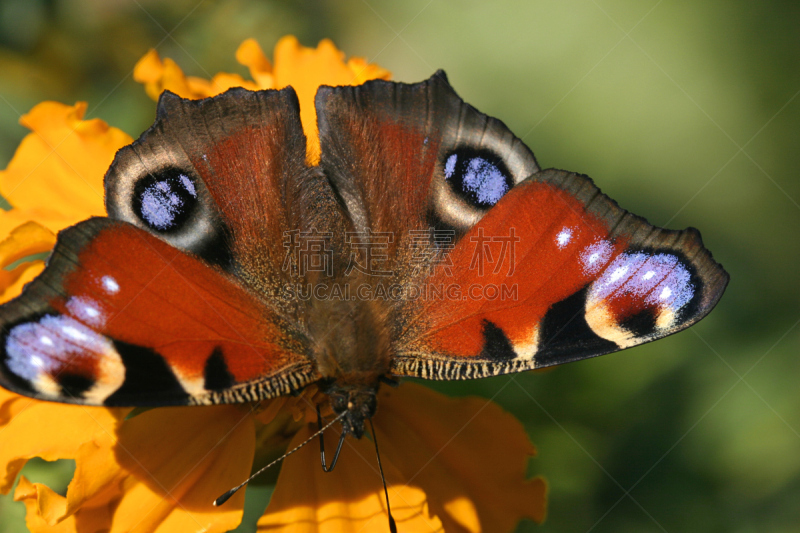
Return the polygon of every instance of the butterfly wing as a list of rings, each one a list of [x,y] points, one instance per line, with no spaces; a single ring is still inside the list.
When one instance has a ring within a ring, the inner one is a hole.
[[[193,403],[226,403],[257,400],[288,393],[317,378],[304,352],[304,336],[247,290],[235,278],[127,223],[105,218],[94,218],[62,231],[45,272],[28,285],[21,296],[0,309],[3,336],[0,369],[0,384],[12,390],[44,399],[94,405],[177,405]]]
[[[156,123],[136,141],[119,151],[105,179],[107,209],[111,219],[93,219],[62,232],[46,271],[17,298],[0,309],[3,337],[0,376],[3,385],[24,394],[66,402],[113,405],[165,405],[250,401],[292,392],[319,377],[309,356],[303,305],[283,291],[285,282],[296,279],[286,262],[285,231],[319,227],[335,229],[343,220],[331,189],[324,177],[305,163],[305,143],[295,91],[287,90],[251,92],[236,88],[216,97],[193,102],[165,92],[159,100]]]
[[[564,171],[544,170],[513,188],[467,234],[450,253],[454,265],[471,265],[450,276],[441,268],[423,281],[425,287],[459,287],[457,296],[436,303],[419,298],[409,310],[419,318],[407,331],[407,343],[400,347],[394,365],[396,373],[432,378],[457,379],[488,376],[554,365],[609,353],[654,340],[684,329],[707,315],[720,299],[729,277],[704,248],[697,230],[671,231],[651,226],[644,220],[621,209],[594,186],[589,178]],[[487,264],[493,253],[495,262]]]
[[[345,203],[357,230],[392,231],[400,238],[412,230],[424,230],[432,226],[452,231],[458,239],[482,217],[504,192],[540,169],[532,152],[498,120],[484,115],[462,101],[451,88],[444,73],[440,70],[424,83],[408,84],[375,80],[356,87],[322,87],[318,90],[316,102],[322,151],[320,165]],[[473,201],[474,194],[468,188],[453,186],[455,179],[445,180],[446,168],[479,157],[500,172],[480,191],[480,201]]]
[[[296,301],[285,296],[284,285],[290,282],[313,282],[314,272],[308,273],[307,280],[292,262],[290,235],[318,230],[332,241],[343,233],[343,218],[330,185],[320,171],[306,164],[306,142],[299,116],[299,105],[294,90],[289,87],[282,90],[250,91],[235,87],[216,97],[199,100],[187,100],[165,91],[160,97],[155,124],[135,142],[119,151],[105,178],[106,203],[109,216],[132,223],[180,249],[194,254],[236,276],[253,291],[268,296],[272,305],[299,322],[305,319],[305,309]]]
[[[720,298],[729,278],[704,247],[696,230],[667,231],[623,210],[596,188],[588,177],[557,170],[540,170],[531,151],[500,122],[475,110],[456,95],[441,72],[427,81],[412,85],[372,82],[354,88],[322,88],[317,96],[322,152],[321,164],[346,204],[356,227],[393,233],[397,244],[392,254],[404,290],[393,310],[393,373],[436,379],[458,379],[488,376],[552,365],[608,353],[668,335],[685,328],[705,316]]]

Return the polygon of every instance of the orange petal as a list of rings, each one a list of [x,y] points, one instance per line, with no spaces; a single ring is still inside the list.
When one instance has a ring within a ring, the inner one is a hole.
[[[272,66],[269,60],[264,54],[260,46],[255,39],[250,38],[245,40],[239,47],[236,52],[236,58],[239,63],[248,67],[251,76],[260,89],[270,89],[274,88],[274,79]]]
[[[0,193],[15,207],[23,209],[38,209],[45,205],[59,213],[73,223],[94,215],[105,214],[103,199],[103,177],[117,150],[132,141],[128,135],[98,119],[82,121],[86,108],[85,102],[70,106],[54,102],[42,102],[35,107],[19,121],[33,131],[24,138],[7,168],[0,172]]]
[[[28,398],[17,394],[0,387],[0,436],[4,432],[4,428],[23,407],[27,407],[27,402]]]
[[[86,506],[91,507],[106,506],[117,501],[121,495],[122,482],[130,474],[118,463],[114,451],[117,441],[115,433],[109,432],[103,432],[96,434],[81,445],[75,455],[76,468],[67,490],[66,505],[63,516],[69,516],[77,512]]]
[[[209,82],[196,78],[192,87],[187,77],[176,63],[168,58],[162,61],[156,50],[152,49],[135,64],[133,76],[136,81],[145,84],[146,94],[156,101],[164,90],[169,90],[184,98],[202,98],[207,97]]]
[[[12,393],[5,392],[6,402],[14,400],[11,405],[16,413],[0,429],[0,474],[0,492],[7,493],[21,468],[31,457],[40,457],[48,461],[65,458],[74,458],[80,446],[94,435],[103,432],[110,433],[114,431],[118,421],[130,410],[126,409],[112,409],[60,404],[19,397],[15,399]]]
[[[242,87],[246,89],[255,91],[259,89],[256,83],[246,80],[237,74],[219,73],[212,78],[211,83],[214,94],[218,94],[224,92],[229,89],[235,87]]]
[[[432,512],[441,518],[446,531],[511,531],[520,519],[529,518],[542,523],[546,512],[546,485],[542,478],[526,480],[527,462],[536,452],[519,421],[491,401],[480,398],[449,398],[419,385],[408,383],[396,389],[383,388],[378,399],[378,410],[375,421],[382,453],[394,463],[410,482],[424,490],[428,497]]]
[[[134,80],[144,85],[146,92],[150,98],[156,101],[163,90],[161,83],[164,67],[159,55],[155,49],[151,49],[134,65],[133,76]]]
[[[14,496],[15,501],[18,501],[24,497],[29,497],[31,490],[36,491],[36,499],[37,505],[36,514],[42,518],[48,524],[54,524],[58,520],[54,519],[56,515],[63,516],[66,506],[66,498],[58,494],[45,485],[40,483],[32,484],[22,475]]]
[[[246,80],[237,74],[219,73],[210,80],[197,77],[186,76],[180,67],[172,60],[167,58],[162,61],[155,49],[150,51],[138,61],[134,69],[134,80],[144,84],[146,92],[152,99],[157,100],[164,90],[168,90],[184,98],[199,99],[216,95],[227,90],[232,87],[244,87],[250,90],[255,90],[259,88],[257,84]]]
[[[48,251],[54,246],[56,238],[53,232],[33,221],[29,221],[17,227],[11,231],[10,235],[0,242],[0,268],[5,268],[15,262],[28,256]]]
[[[365,67],[366,61],[360,58],[345,64],[345,53],[337,49],[330,39],[322,39],[316,49],[302,46],[295,36],[285,36],[277,42],[274,53],[274,86],[278,89],[291,85],[298,95],[302,125],[308,139],[307,150],[307,157],[310,164],[317,164],[319,160],[319,146],[314,99],[319,85],[356,85],[373,78],[390,79],[390,72],[373,65],[369,68]]]
[[[242,481],[249,475],[254,451],[254,431],[252,415],[245,409],[235,406],[215,406],[211,407],[167,408],[150,410],[126,421],[118,431],[118,444],[115,449],[117,460],[130,475],[124,480],[122,497],[116,510],[111,531],[227,531],[237,526],[241,520],[244,497],[244,489],[222,507],[213,507],[212,502],[224,492]]]
[[[62,213],[55,209],[44,206],[39,207],[26,209],[14,208],[7,211],[0,210],[0,238],[4,238],[8,236],[13,229],[29,221],[36,221],[37,223],[55,233],[75,223],[75,216]]]
[[[190,86],[189,80],[178,65],[172,59],[168,58],[163,61],[163,69],[161,81],[161,90],[158,94],[164,90],[168,90],[186,98],[202,98],[206,97],[209,90],[207,80],[201,87],[198,83],[193,87]],[[201,81],[201,80],[195,78],[194,82]]]
[[[42,484],[30,482],[22,475],[14,496],[15,501],[22,501],[26,507],[26,524],[31,533],[77,533],[79,524],[81,532],[107,530],[114,512],[110,506],[91,507],[83,508],[77,513],[59,522],[49,522],[43,513],[43,509],[51,509],[64,506],[64,498]]]
[[[247,81],[235,74],[219,73],[211,81],[186,76],[174,61],[167,59],[162,60],[153,49],[140,59],[134,70],[134,80],[144,84],[147,94],[155,100],[163,90],[168,89],[185,98],[202,98],[215,95],[235,86],[241,86],[251,90],[260,89],[280,89],[290,85],[294,88],[299,98],[302,124],[307,137],[307,158],[310,164],[317,164],[319,160],[319,147],[314,100],[317,89],[320,85],[357,85],[371,79],[390,79],[390,72],[361,58],[355,57],[345,62],[345,54],[336,48],[332,41],[324,38],[316,48],[303,47],[294,36],[284,36],[275,46],[273,67],[255,40],[247,39],[241,44],[236,53],[237,61],[248,67],[255,83]]]
[[[55,235],[49,230],[34,222],[26,222],[12,230],[8,236],[0,244],[0,303],[7,301],[20,293],[24,285],[29,282],[42,271],[44,265],[43,261],[37,261],[22,263],[12,270],[6,270],[9,266],[21,259],[50,250],[55,242]]]
[[[383,490],[372,443],[365,438],[360,440],[349,439],[343,449],[337,466],[331,473],[324,473],[321,469],[316,441],[306,446],[286,460],[279,475],[275,490],[265,514],[258,520],[258,531],[270,532],[278,530],[282,533],[331,533],[343,531],[389,531]],[[389,487],[393,515],[401,532],[442,532],[442,523],[429,512],[425,493],[415,486],[407,486],[391,461],[384,458],[383,465]],[[307,426],[296,434],[289,446],[290,449],[309,437],[313,430]],[[326,448],[334,451],[338,435],[328,432],[326,436]]]
[[[373,79],[380,79],[389,80],[391,77],[391,72],[375,64],[368,63],[365,58],[357,57],[353,57],[348,60],[347,65],[348,67],[354,75],[352,85],[358,85]]]
[[[15,262],[28,256],[45,252],[51,249],[56,242],[56,237],[54,233],[48,229],[39,225],[35,222],[26,222],[12,230],[10,235],[0,242],[0,268],[4,268]]]
[[[73,453],[76,442],[69,442],[61,451],[62,456],[75,458],[77,467],[67,492],[67,498],[60,496],[44,485],[30,483],[22,476],[15,492],[15,500],[24,502],[27,508],[27,521],[30,531],[73,531],[75,526],[75,514],[79,517],[78,522],[96,524],[92,531],[110,528],[112,498],[119,495],[118,485],[124,473],[116,463],[97,464],[101,457],[114,457],[110,450],[114,443],[114,431],[106,419],[104,428],[91,435],[94,428],[73,417],[71,421],[87,431],[85,443],[79,444],[77,453]],[[54,405],[29,399],[0,389],[0,425],[6,426],[10,420],[32,407]],[[117,409],[112,412],[116,421],[120,421],[128,410]],[[96,421],[102,425],[105,417],[97,415],[101,408],[93,408]],[[17,424],[1,430],[18,431],[24,430],[17,419]],[[47,438],[52,439],[51,429],[57,431],[58,427],[43,425],[43,429],[47,431]],[[105,453],[100,453],[98,442],[106,448]],[[71,410],[83,409],[72,405]],[[49,424],[46,417],[41,424]],[[82,505],[90,500],[91,505]],[[104,516],[105,522],[98,523]],[[24,416],[30,418],[30,412]]]
[[[14,298],[20,294],[25,286],[29,283],[43,271],[45,266],[45,262],[40,260],[36,260],[21,264],[12,270],[0,270],[0,303],[4,303]]]

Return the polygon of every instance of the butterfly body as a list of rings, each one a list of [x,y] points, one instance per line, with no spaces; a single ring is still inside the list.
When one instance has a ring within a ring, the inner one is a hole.
[[[107,217],[90,219],[62,232],[44,273],[16,299],[0,307],[0,386],[41,399],[92,405],[183,405],[256,401],[296,392],[318,382],[348,432],[358,437],[377,408],[374,398],[381,382],[406,375],[431,379],[471,379],[538,368],[616,351],[680,331],[708,314],[720,298],[729,278],[704,247],[696,230],[672,231],[654,227],[604,196],[588,177],[566,171],[540,169],[531,151],[500,122],[475,110],[458,97],[442,72],[417,85],[374,81],[355,87],[320,87],[316,100],[320,142],[319,162],[309,161],[294,90],[250,92],[239,88],[199,102],[162,94],[155,124],[133,144],[119,151],[105,178]]]
[[[320,390],[329,397],[330,405],[336,415],[346,411],[348,413],[342,420],[344,431],[359,437],[363,434],[365,421],[375,413],[377,391],[382,378],[390,375],[392,355],[388,328],[383,318],[386,314],[379,302],[362,300],[344,301],[334,299],[316,301],[313,309],[309,314],[309,333],[312,340],[312,354],[321,377]]]

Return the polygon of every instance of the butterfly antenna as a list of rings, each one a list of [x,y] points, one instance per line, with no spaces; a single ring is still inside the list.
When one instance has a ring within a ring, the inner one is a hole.
[[[384,490],[390,529],[391,533],[397,533],[397,526],[391,512],[386,482],[378,447],[377,438],[371,417],[369,420],[371,432],[373,437],[373,441],[375,445],[376,452],[379,468]]]
[[[344,411],[316,432],[294,448],[260,469],[239,485],[231,489],[216,499],[213,503],[214,506],[220,506],[230,499],[235,493],[256,477],[269,468],[280,462],[290,455],[294,453],[309,443],[328,429],[335,423],[344,417],[347,411]]]

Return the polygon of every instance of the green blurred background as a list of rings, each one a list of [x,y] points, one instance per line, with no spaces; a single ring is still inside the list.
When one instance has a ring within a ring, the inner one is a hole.
[[[278,37],[291,32],[308,46],[327,36],[350,55],[364,56],[391,70],[398,81],[420,81],[442,67],[461,96],[482,111],[500,118],[534,150],[541,164],[585,173],[624,207],[663,227],[699,227],[708,247],[731,274],[732,282],[715,312],[692,329],[659,342],[546,372],[434,386],[452,395],[478,394],[491,398],[521,418],[539,451],[530,472],[545,475],[550,483],[549,517],[543,526],[521,523],[519,531],[558,532],[787,532],[800,530],[800,399],[798,233],[800,229],[800,97],[800,3],[793,1],[592,0],[484,1],[411,0],[311,1],[0,0],[0,164],[4,168],[26,131],[16,121],[40,100],[89,101],[89,118],[99,117],[137,137],[153,120],[154,104],[130,75],[134,64],[150,47],[175,60],[190,74],[206,77],[221,70],[246,74],[233,57],[239,42],[254,36],[269,55]],[[29,477],[65,489],[72,468],[69,461],[50,466],[34,462],[24,470]],[[6,497],[0,501],[0,531],[24,531],[23,506]],[[249,506],[258,514],[264,499]]]

